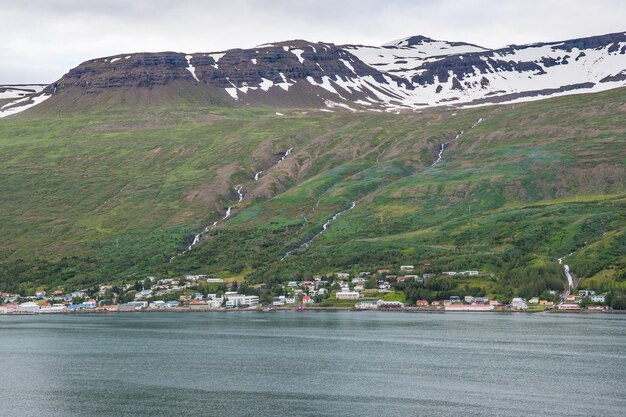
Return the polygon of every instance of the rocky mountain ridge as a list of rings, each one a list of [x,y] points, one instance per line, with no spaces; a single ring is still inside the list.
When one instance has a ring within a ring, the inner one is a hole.
[[[22,106],[32,106],[51,96],[97,95],[105,91],[144,89],[157,90],[161,87],[176,84],[182,89],[203,91],[217,102],[268,105],[279,107],[320,107],[325,109],[342,108],[352,111],[366,110],[379,111],[413,110],[434,106],[466,106],[534,99],[576,92],[596,92],[626,85],[626,32],[556,42],[513,45],[498,49],[490,49],[468,43],[440,41],[421,36],[412,36],[377,47],[360,45],[337,45],[330,43],[295,40],[262,45],[249,49],[233,49],[221,52],[189,54],[174,52],[124,54],[89,60],[72,69],[60,79],[41,92],[33,94],[32,99],[4,105],[0,116],[15,113]]]

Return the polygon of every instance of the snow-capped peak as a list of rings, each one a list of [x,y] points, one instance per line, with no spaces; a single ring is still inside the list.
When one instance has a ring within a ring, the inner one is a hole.
[[[407,47],[415,45],[420,45],[426,43],[435,42],[435,40],[431,38],[425,36],[419,35],[412,36],[406,37],[389,42],[382,45],[384,47]]]

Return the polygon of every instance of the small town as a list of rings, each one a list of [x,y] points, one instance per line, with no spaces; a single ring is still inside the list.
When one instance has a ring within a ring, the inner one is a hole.
[[[93,287],[66,291],[62,289],[40,289],[29,295],[0,293],[0,314],[101,313],[110,312],[163,311],[256,311],[324,309],[331,310],[382,310],[468,312],[510,311],[527,312],[553,311],[566,312],[600,312],[612,310],[607,303],[606,294],[598,294],[594,291],[580,290],[577,295],[552,291],[526,299],[518,297],[498,300],[479,295],[450,295],[444,299],[418,299],[410,303],[405,294],[410,287],[419,288],[439,277],[474,277],[482,275],[480,271],[445,271],[438,274],[413,274],[414,265],[402,265],[394,269],[387,268],[353,274],[340,272],[324,276],[316,275],[305,281],[286,281],[270,288],[265,284],[251,285],[226,278],[214,278],[203,275],[186,275],[178,279],[148,276],[142,281],[120,285],[97,285]]]

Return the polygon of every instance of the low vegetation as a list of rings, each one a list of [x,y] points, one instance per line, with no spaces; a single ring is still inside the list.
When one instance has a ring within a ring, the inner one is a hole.
[[[531,103],[464,110],[433,110],[419,114],[331,113],[286,108],[279,117],[273,109],[187,106],[184,101],[163,107],[154,106],[69,114],[26,114],[0,121],[0,177],[3,183],[0,204],[0,290],[27,292],[40,287],[61,288],[137,279],[153,274],[175,277],[187,273],[245,277],[250,284],[271,284],[339,271],[354,273],[405,264],[419,265],[418,273],[473,269],[483,272],[478,279],[435,280],[422,288],[405,288],[408,300],[442,298],[449,292],[505,298],[536,295],[563,287],[564,277],[556,259],[572,253],[567,259],[582,288],[626,292],[626,152],[625,101],[624,88],[594,95],[572,96]],[[219,221],[190,252],[168,260],[192,243],[194,235],[215,221]],[[447,145],[441,165],[432,166],[441,143],[451,140],[462,130],[465,134]],[[354,203],[356,207],[342,214],[322,233],[322,224]],[[238,203],[234,186],[243,185],[244,199]],[[294,150],[282,163],[276,163],[289,147]],[[221,222],[227,208],[232,206],[232,216]],[[263,170],[258,182],[252,177]],[[471,128],[481,117],[485,121]]]

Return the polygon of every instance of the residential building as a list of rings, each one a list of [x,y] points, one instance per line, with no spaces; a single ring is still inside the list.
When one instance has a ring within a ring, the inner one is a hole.
[[[20,304],[18,310],[21,312],[37,312],[40,310],[40,306],[37,304],[33,302],[28,302]]]
[[[528,308],[526,301],[521,298],[514,298],[511,302],[511,308],[514,310],[527,310]]]
[[[40,308],[40,313],[59,313],[63,312],[67,310],[67,307],[63,304],[48,304],[44,306],[42,305]]]
[[[580,310],[580,305],[575,303],[563,303],[558,305],[557,304],[557,309],[560,310]]]
[[[195,299],[191,300],[189,304],[190,310],[194,311],[203,310],[208,310],[208,306],[207,302],[200,300]]]
[[[342,290],[336,293],[336,299],[356,299],[364,297],[358,292],[354,291],[350,291],[349,288],[345,287]]]
[[[185,275],[185,280],[192,281],[200,280],[201,279],[206,278],[206,275]]]
[[[236,295],[230,295],[226,300],[226,307],[243,307],[241,306],[255,307],[259,304],[259,297],[252,295],[251,296],[240,294]]]
[[[146,308],[145,302],[130,302],[128,303],[122,304],[118,306],[120,312],[137,311]]]
[[[149,297],[152,295],[152,289],[145,289],[136,293],[135,294],[135,298],[136,300]]]
[[[224,298],[216,298],[218,297],[210,299],[207,300],[207,304],[210,309],[216,309],[221,308],[224,303]]]
[[[591,301],[595,303],[605,303],[606,298],[605,295],[592,295],[590,298]]]
[[[374,310],[378,308],[378,306],[376,302],[370,301],[362,301],[355,304],[355,309],[360,310]]]
[[[165,301],[160,301],[154,301],[149,304],[149,309],[164,309],[166,306]]]
[[[402,302],[396,301],[391,301],[379,300],[376,302],[378,310],[379,309],[399,309],[404,308],[404,304]]]

